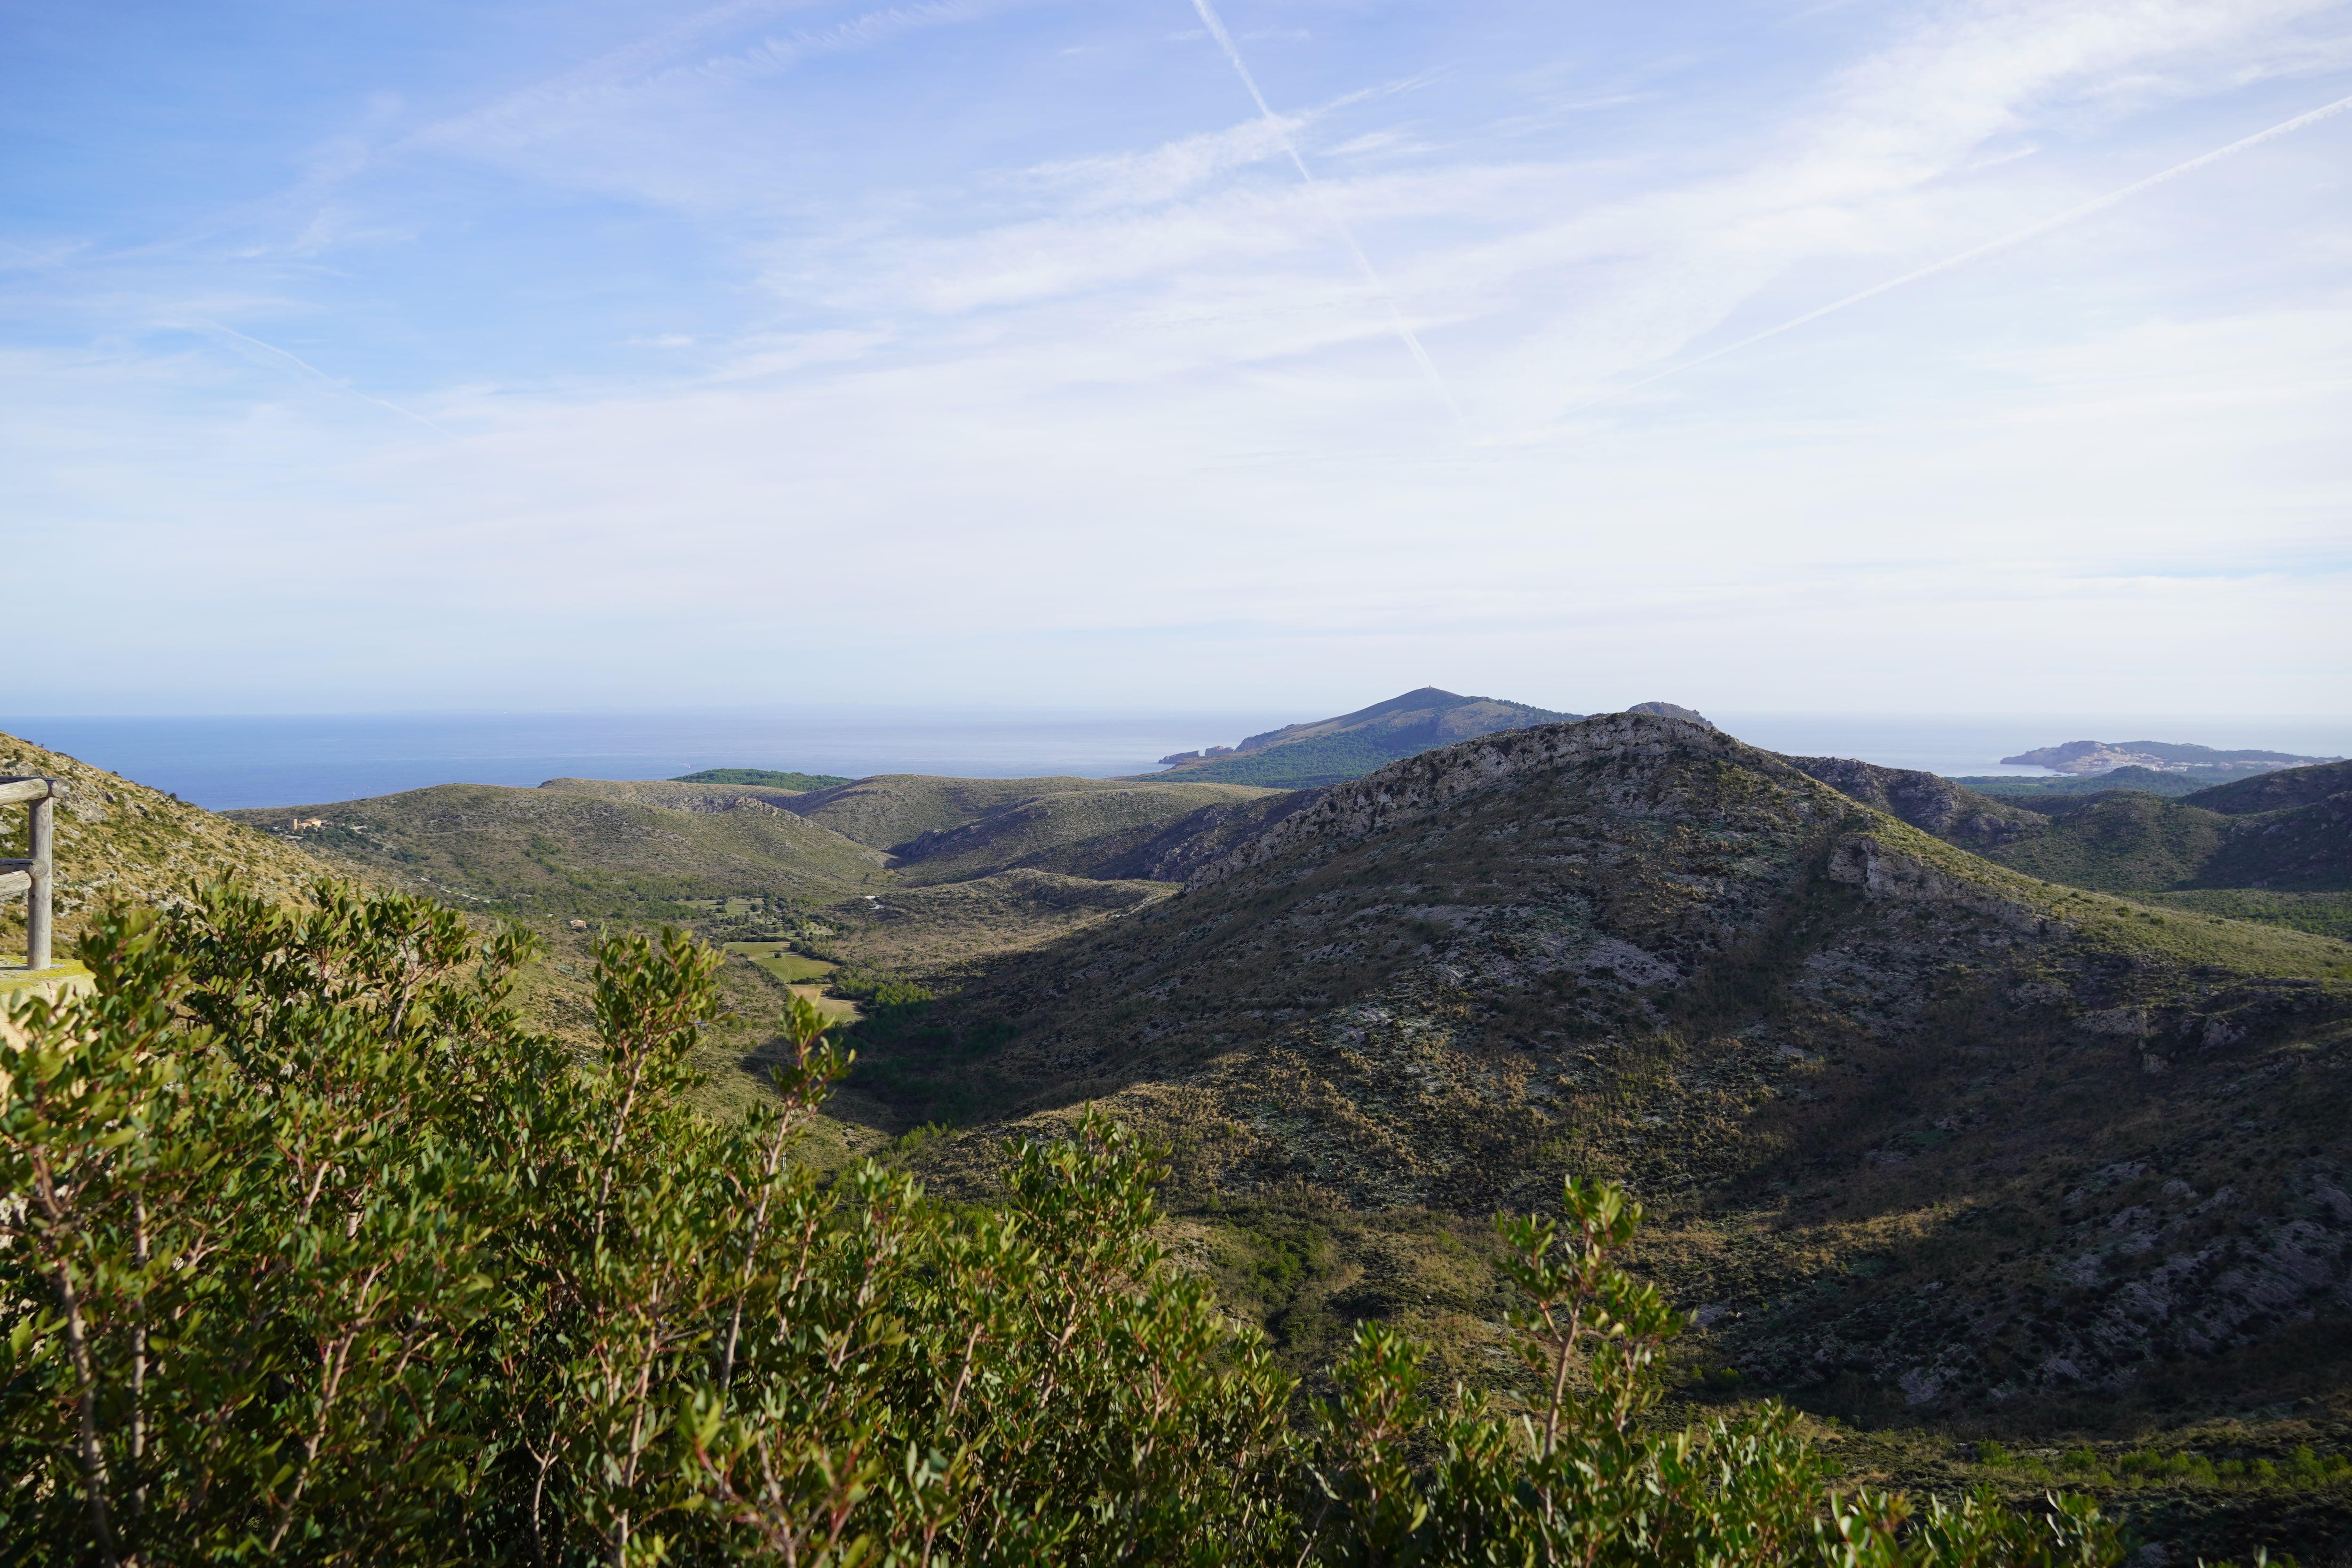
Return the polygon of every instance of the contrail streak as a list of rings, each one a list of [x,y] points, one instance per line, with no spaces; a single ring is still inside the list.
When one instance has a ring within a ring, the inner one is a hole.
[[[1801,326],[1857,303],[2029,240],[2242,151],[2303,128],[2352,108],[2352,97],[2347,97],[2200,155],[2035,224],[1827,304],[1780,324],[1632,384],[1622,390],[1629,392],[1682,373]]]
[[[1260,90],[1221,18],[1208,0],[1192,0],[1195,9],[1213,37],[1218,42],[1261,113],[1328,221],[1343,239],[1370,283],[1386,303],[1394,331],[1459,426],[1464,416],[1439,371],[1418,338],[1378,270],[1302,158],[1282,121],[1277,117]]]
[[[423,416],[394,403],[362,393],[333,378],[289,352],[213,321],[197,321],[192,323],[197,330],[224,336],[270,356],[267,362],[293,367],[299,379],[351,396],[404,417],[446,437],[449,432]]]

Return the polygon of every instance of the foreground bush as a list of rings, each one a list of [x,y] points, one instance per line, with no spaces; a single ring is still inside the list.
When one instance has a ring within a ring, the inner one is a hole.
[[[1150,1241],[1157,1163],[1096,1117],[1070,1142],[1020,1150],[997,1212],[950,1211],[872,1164],[825,1181],[789,1159],[793,1138],[847,1065],[804,1002],[791,1008],[776,1100],[738,1125],[715,1125],[688,1107],[688,1054],[713,1013],[715,957],[680,935],[607,941],[595,984],[602,1051],[583,1062],[518,1017],[509,989],[531,944],[512,931],[481,943],[446,910],[324,887],[303,912],[218,889],[177,913],[111,912],[83,944],[97,996],[20,1009],[0,1030],[0,1312],[9,1356],[0,1400],[0,1537],[10,1563],[2112,1563],[2114,1529],[2077,1508],[2027,1520],[1979,1500],[1914,1517],[1893,1497],[1835,1498],[1790,1415],[1775,1406],[1680,1434],[1651,1431],[1654,1354],[1681,1321],[1615,1264],[1640,1215],[1618,1190],[1570,1184],[1558,1221],[1509,1221],[1515,1276],[1529,1297],[1518,1346],[1543,1394],[1524,1410],[1423,1395],[1415,1345],[1366,1328],[1307,1433],[1291,1429],[1291,1384]]]

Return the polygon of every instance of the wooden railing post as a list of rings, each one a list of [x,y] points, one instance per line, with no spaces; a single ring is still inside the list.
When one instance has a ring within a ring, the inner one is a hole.
[[[54,816],[56,796],[61,787],[52,779],[48,794],[30,804],[28,856],[30,859],[26,931],[28,970],[38,971],[50,967],[52,960],[52,917]]]
[[[40,971],[52,967],[53,926],[55,803],[68,789],[62,782],[47,777],[0,777],[0,804],[25,804],[29,807],[28,858],[0,861],[0,897],[22,891],[26,895],[26,937],[28,971]]]

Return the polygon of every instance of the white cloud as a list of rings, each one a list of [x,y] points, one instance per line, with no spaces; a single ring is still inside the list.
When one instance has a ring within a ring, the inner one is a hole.
[[[1141,153],[1102,155],[1038,165],[1026,172],[1027,179],[1049,193],[1065,195],[1076,210],[1164,204],[1192,193],[1211,181],[1244,166],[1285,157],[1284,135],[1295,134],[1312,122],[1312,115],[1285,118],[1279,124],[1257,118],[1221,131],[1184,137]]]
[[[519,691],[749,700],[772,673],[677,649],[792,640],[794,672],[840,696],[976,695],[1024,679],[1074,697],[1176,700],[1292,678],[1384,687],[1447,678],[1570,707],[1661,689],[1735,706],[2002,707],[2061,668],[2072,704],[2121,703],[2155,680],[2219,709],[2249,679],[2281,704],[2341,705],[2352,320],[2339,280],[2352,241],[2336,142],[2278,142],[2198,184],[1638,391],[1654,370],[2042,216],[2308,105],[2276,95],[2339,54],[2340,5],[2004,2],[1905,10],[1862,52],[1825,53],[1759,86],[1730,65],[1652,69],[1642,51],[1552,75],[1525,95],[1428,88],[1402,131],[1357,83],[1460,66],[1372,58],[1286,113],[1327,188],[1463,398],[1472,438],[1448,425],[1267,122],[1231,123],[1233,84],[1206,41],[1089,34],[1090,72],[1126,61],[1180,113],[1083,100],[1051,47],[975,58],[1005,12],[729,5],[378,151],[336,151],[301,239],[315,253],[409,232],[402,266],[454,241],[387,216],[379,181],[457,161],[551,207],[581,200],[616,259],[511,295],[578,300],[580,341],[697,353],[568,369],[436,365],[394,395],[360,343],[282,363],[267,321],[345,330],[323,296],[124,270],[76,305],[110,321],[216,321],[247,341],[125,340],[118,353],[22,348],[0,429],[70,601],[66,540],[96,538],[110,602],[158,607],[121,620],[120,668],[234,669],[315,622],[320,681],[500,680]],[[893,48],[954,35],[895,98]],[[724,278],[672,301],[674,252]],[[609,319],[590,286],[649,278]],[[217,613],[180,615],[192,583]]]

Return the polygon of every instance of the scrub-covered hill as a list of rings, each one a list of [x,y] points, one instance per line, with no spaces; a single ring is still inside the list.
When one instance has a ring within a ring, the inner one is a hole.
[[[1566,1172],[1622,1175],[1670,1218],[1648,1261],[1682,1299],[1708,1303],[1704,1350],[1792,1394],[1871,1416],[2083,1407],[2201,1375],[2213,1400],[2314,1386],[2295,1348],[2351,1305],[2352,1228],[2331,1209],[2352,1173],[2352,946],[2301,933],[2163,910],[2031,879],[1960,851],[1732,739],[1679,720],[1614,716],[1482,738],[1336,786],[1160,900],[1046,949],[997,964],[904,1041],[875,1040],[871,1070],[919,1118],[930,1102],[996,1106],[997,1128],[939,1143],[928,1157],[942,1180],[985,1185],[1003,1142],[1093,1100],[1171,1141],[1204,1258],[1234,1259],[1286,1344],[1325,1350],[1352,1315],[1400,1319],[1452,1344],[1457,1368],[1479,1371],[1501,1335],[1469,1224],[1497,1206],[1531,1205]]]
[[[2188,804],[2230,816],[2247,816],[2320,804],[2352,793],[2352,761],[2276,771],[2202,790],[2188,797]]]
[[[1936,775],[1845,760],[1797,758],[1790,761],[1811,775],[1953,843],[2048,881],[2156,900],[2168,906],[2235,918],[2258,919],[2331,935],[2352,935],[2352,764],[2339,763],[2275,772],[2176,798],[2137,788],[2029,798],[1988,796]]]
[[[535,789],[453,784],[343,804],[239,812],[232,815],[335,863],[461,903],[538,919],[684,922],[719,942],[798,930],[828,954],[932,978],[995,954],[1034,947],[1148,900],[1303,797],[1235,785],[1150,784],[1083,779],[973,780],[891,775],[804,794],[746,784],[555,779]]]
[[[944,880],[1035,862],[1083,842],[1172,822],[1205,808],[1254,801],[1276,792],[1233,784],[1081,778],[969,779],[920,775],[877,775],[839,788],[810,793],[791,800],[789,808],[855,841],[889,853],[897,863],[921,880]]]
[[[854,782],[841,775],[813,774],[801,772],[735,767],[721,767],[679,775],[673,783],[754,784],[774,786],[796,793],[835,787]]]
[[[69,791],[57,809],[54,849],[58,951],[61,957],[92,910],[110,895],[120,895],[142,903],[159,903],[181,895],[190,884],[236,875],[275,899],[293,898],[329,868],[301,848],[165,794],[14,736],[0,734],[0,774],[51,777],[65,781]],[[26,817],[24,807],[0,807],[0,858],[24,856]],[[0,904],[0,942],[21,943],[24,903],[17,899]]]
[[[1356,778],[1399,759],[1487,733],[1574,720],[1582,717],[1495,699],[1465,696],[1424,687],[1353,712],[1321,721],[1298,723],[1244,739],[1236,747],[1217,747],[1160,759],[1171,771],[1149,777],[1215,781],[1289,788],[1316,787]]]
[[[698,781],[611,781],[567,777],[547,780],[538,787],[674,810],[709,813],[734,810],[741,802],[750,801],[787,808],[808,792],[757,783]]]
[[[1010,868],[1029,868],[1094,877],[1155,877],[1159,858],[1192,847],[1197,838],[1236,816],[1261,823],[1288,797],[1285,793],[1237,785],[1119,784],[1106,787],[1057,791],[1013,798],[953,827],[932,828],[894,847],[891,865],[908,882],[951,881]]]
[[[1999,799],[2035,809],[2062,809],[2071,799],[2121,789],[2134,789],[2168,797],[2181,797],[2213,787],[2210,777],[2127,765],[2102,774],[2042,776],[2011,775],[1956,776],[1948,782]]]
[[[1968,788],[1966,784],[1927,772],[1889,768],[1851,759],[1790,756],[1785,760],[1803,773],[1859,801],[1972,852],[1988,855],[2048,829],[2051,818],[2043,813]]]
[[[571,787],[590,781],[564,781],[565,786],[532,789],[451,784],[352,802],[229,814],[259,828],[284,833],[321,855],[469,905],[499,904],[528,914],[653,921],[677,917],[691,901],[741,895],[814,905],[831,903],[887,878],[879,854],[735,786],[722,786],[716,808],[677,809]],[[671,789],[713,794],[709,786],[667,785]]]

